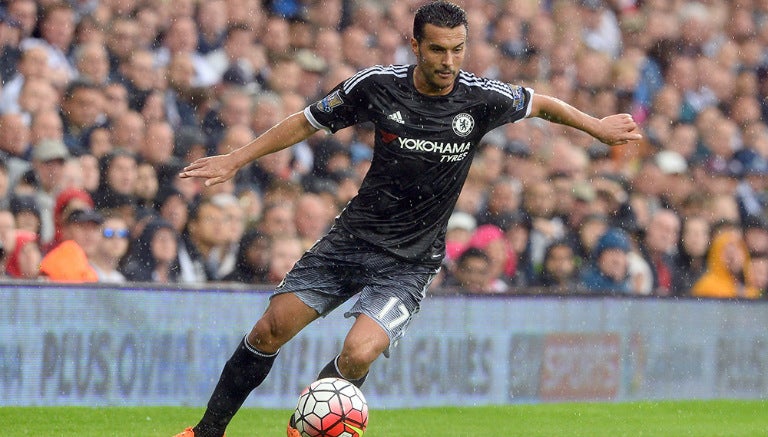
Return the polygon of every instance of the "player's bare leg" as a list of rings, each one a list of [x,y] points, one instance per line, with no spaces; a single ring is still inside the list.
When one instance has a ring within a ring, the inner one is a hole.
[[[307,305],[292,293],[286,293],[273,296],[265,312],[252,329],[247,337],[248,343],[256,349],[267,354],[274,354],[288,341],[310,323],[319,317],[318,313]]]
[[[390,340],[387,334],[376,321],[364,314],[360,314],[346,336],[341,353],[320,372],[319,378],[336,376],[346,379],[360,387],[364,381],[371,364],[389,347]]]
[[[238,347],[223,369],[218,383],[208,403],[206,411],[198,425],[194,427],[194,437],[221,437],[229,422],[242,405],[252,390],[259,386],[267,376],[281,346],[319,316],[317,312],[305,304],[292,293],[273,295],[266,311]]]

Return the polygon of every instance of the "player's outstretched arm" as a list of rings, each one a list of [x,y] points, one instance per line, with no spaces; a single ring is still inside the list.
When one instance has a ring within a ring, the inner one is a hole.
[[[641,140],[642,136],[638,131],[638,127],[630,114],[616,114],[600,119],[595,118],[556,98],[547,95],[533,94],[531,117],[539,117],[549,121],[577,128],[591,135],[602,142],[611,146],[625,144],[631,141]]]
[[[318,130],[309,123],[302,111],[288,117],[252,141],[237,149],[227,154],[206,157],[198,159],[184,168],[179,175],[183,178],[194,177],[205,178],[205,186],[211,186],[229,180],[236,174],[238,170],[250,162],[270,153],[284,149],[309,137]]]

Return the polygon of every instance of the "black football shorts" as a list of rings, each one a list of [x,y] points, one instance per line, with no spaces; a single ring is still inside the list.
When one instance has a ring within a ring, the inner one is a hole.
[[[349,317],[364,314],[376,321],[388,334],[391,348],[403,337],[412,318],[418,311],[427,289],[439,271],[433,266],[428,266],[403,260],[341,229],[334,228],[301,257],[275,290],[275,294],[292,293],[324,317],[340,305],[359,293],[358,299],[344,316]],[[389,348],[384,354],[389,357]]]

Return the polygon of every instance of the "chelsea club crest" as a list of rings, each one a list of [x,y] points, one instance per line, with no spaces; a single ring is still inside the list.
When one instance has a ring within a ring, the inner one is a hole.
[[[454,117],[452,123],[452,127],[455,134],[462,137],[465,137],[471,133],[474,127],[475,122],[471,115],[466,113],[460,113]]]

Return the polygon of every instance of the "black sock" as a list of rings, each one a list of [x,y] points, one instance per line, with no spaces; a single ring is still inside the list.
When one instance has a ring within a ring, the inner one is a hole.
[[[362,377],[358,379],[350,379],[342,376],[337,367],[336,362],[339,356],[337,356],[329,362],[320,372],[317,379],[332,377],[340,378],[347,380],[354,385],[360,388],[367,378],[368,372]]]
[[[269,373],[277,353],[270,355],[262,353],[249,345],[244,337],[232,356],[227,362],[222,371],[220,378],[208,403],[206,411],[198,424],[194,429],[196,437],[221,437],[229,423],[253,389],[260,385]]]

